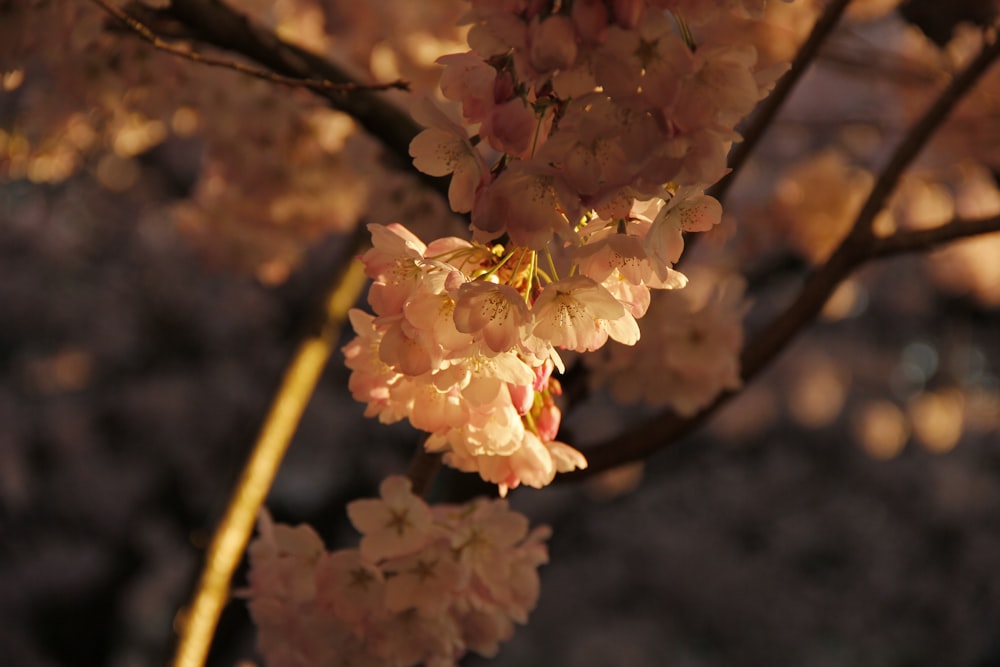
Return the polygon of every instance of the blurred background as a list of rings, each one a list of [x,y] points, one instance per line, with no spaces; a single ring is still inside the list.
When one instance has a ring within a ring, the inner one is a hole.
[[[462,229],[439,198],[396,169],[351,121],[306,94],[173,60],[112,29],[89,3],[16,3],[0,24],[0,216],[0,666],[162,665],[172,650],[177,610],[190,598],[201,557],[295,343],[312,324],[316,301],[348,249],[346,237],[358,221],[410,220],[425,235]],[[489,664],[602,666],[1000,666],[1000,239],[993,234],[923,256],[900,257],[865,268],[839,289],[817,324],[701,431],[641,464],[588,480],[513,492],[512,505],[554,530],[536,613]],[[857,2],[729,194],[726,222],[694,249],[694,257],[722,251],[748,278],[750,333],[794,293],[807,266],[822,260],[853,218],[889,148],[974,43],[996,2]],[[343,504],[374,493],[383,476],[404,470],[421,435],[368,421],[347,391],[347,373],[338,356],[326,371],[267,503],[277,520],[314,525],[332,549],[355,543]],[[437,54],[465,49],[454,23],[463,5],[444,1],[414,6],[303,1],[236,3],[278,33],[384,80],[400,76],[430,90]],[[1000,74],[995,67],[903,182],[881,224],[913,228],[1000,211]],[[565,439],[582,449],[640,423],[652,409],[620,406],[596,388],[566,415]],[[824,3],[804,1],[769,8],[771,59],[790,58]],[[210,664],[253,660],[253,629],[242,603],[235,600],[223,615]],[[446,500],[486,489],[443,471],[431,498]]]

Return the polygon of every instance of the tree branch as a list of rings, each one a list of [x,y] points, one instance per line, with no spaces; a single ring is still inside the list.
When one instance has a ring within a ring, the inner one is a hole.
[[[1000,215],[987,218],[970,220],[956,219],[944,225],[928,229],[899,231],[889,236],[875,239],[870,257],[878,259],[904,253],[926,251],[956,240],[1000,231]]]
[[[173,0],[167,11],[170,16],[188,27],[201,40],[218,48],[242,55],[281,75],[301,79],[320,79],[337,84],[358,84],[340,68],[327,60],[304,49],[283,41],[266,29],[257,25],[247,17],[235,11],[219,0]],[[404,164],[410,163],[408,148],[410,141],[422,129],[404,112],[371,91],[359,90],[346,94],[333,89],[315,89],[316,93],[324,97],[333,107],[350,115],[371,134],[378,139]],[[436,188],[447,192],[447,181],[442,188],[439,184]]]
[[[1000,54],[1000,39],[997,34],[1000,24],[995,24],[991,29],[984,30],[984,46],[976,57],[949,82],[930,107],[912,128],[894,152],[890,160],[881,173],[859,214],[849,235],[849,239],[873,238],[873,221],[894,189],[903,172],[922,150],[933,133],[944,121],[956,105],[979,78],[993,63]]]
[[[231,578],[242,557],[261,507],[271,487],[275,475],[329,358],[349,309],[355,302],[367,281],[360,262],[347,259],[342,264],[341,273],[331,286],[324,301],[325,320],[319,330],[305,337],[287,368],[255,443],[210,544],[196,591],[189,607],[184,611],[179,640],[173,663],[174,667],[203,667],[219,617],[228,599]],[[352,256],[357,248],[356,244],[351,249]]]
[[[741,356],[741,377],[744,383],[749,382],[771,361],[815,318],[838,285],[864,262],[904,252],[927,249],[931,245],[996,230],[997,218],[975,221],[955,221],[939,229],[901,232],[880,240],[873,235],[871,224],[896,185],[904,170],[926,143],[935,128],[940,125],[957,102],[1000,54],[1000,39],[987,33],[987,43],[976,58],[954,78],[898,146],[876,183],[850,232],[827,261],[810,275],[794,301],[759,332],[746,346]],[[739,392],[722,392],[711,405],[690,417],[682,417],[668,411],[637,427],[585,451],[590,466],[586,469],[562,475],[558,478],[567,481],[589,476],[619,465],[644,458],[656,451],[674,443],[703,423]]]
[[[324,79],[303,78],[284,76],[268,70],[250,66],[244,63],[208,56],[193,50],[185,44],[165,40],[137,17],[105,0],[91,0],[132,32],[155,48],[170,54],[202,65],[232,70],[253,77],[279,84],[304,87],[340,93],[348,93],[364,90],[372,91],[393,89],[408,90],[408,84],[398,81],[382,84],[360,84],[352,82],[335,83]]]
[[[810,34],[797,53],[788,71],[779,79],[770,95],[763,101],[744,130],[742,142],[736,145],[729,160],[730,172],[706,193],[722,201],[739,171],[763,136],[791,92],[814,59],[824,41],[839,21],[850,0],[835,0],[828,5],[814,26]]]
[[[284,41],[219,0],[172,0],[168,8],[157,11],[133,1],[129,12],[117,9],[106,0],[91,0],[109,12],[140,38],[167,52],[202,64],[227,68],[279,84],[306,87],[325,99],[331,107],[348,114],[372,136],[382,143],[400,166],[404,166],[427,187],[447,200],[450,178],[431,176],[412,168],[408,145],[422,129],[407,113],[374,93],[391,88],[406,88],[406,83],[361,84],[332,62],[307,50]],[[168,32],[240,55],[267,68],[261,69],[236,62],[203,55],[183,45],[162,38]],[[158,32],[151,29],[152,20],[145,21],[141,18],[151,18],[170,27]]]

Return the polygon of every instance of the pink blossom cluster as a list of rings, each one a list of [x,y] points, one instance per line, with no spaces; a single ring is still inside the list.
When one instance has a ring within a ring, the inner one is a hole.
[[[428,451],[443,452],[445,462],[463,471],[476,472],[499,487],[501,494],[522,484],[540,488],[550,483],[556,473],[586,467],[584,455],[556,439],[562,415],[553,397],[561,391],[551,372],[564,369],[557,349],[585,352],[600,349],[609,339],[633,346],[639,339],[638,323],[650,303],[649,287],[682,287],[687,278],[668,267],[683,251],[682,231],[704,229],[717,222],[722,210],[717,201],[692,190],[680,189],[667,201],[636,202],[629,216],[638,235],[616,234],[611,226],[595,231],[586,245],[564,250],[558,260],[549,255],[551,276],[539,268],[537,253],[520,247],[508,252],[501,246],[490,247],[450,236],[427,245],[401,225],[370,225],[374,247],[362,256],[367,275],[374,280],[368,297],[374,316],[355,309],[350,315],[357,337],[344,348],[346,363],[352,371],[349,385],[354,397],[368,406],[366,413],[388,423],[404,419],[431,434],[426,443]],[[573,266],[568,277],[559,279],[557,264]]]
[[[737,136],[733,128],[765,94],[782,68],[756,69],[757,51],[749,43],[713,42],[711,26],[705,28],[705,41],[699,43],[701,27],[687,23],[688,14],[700,24],[732,18],[733,11],[750,9],[737,2],[672,2],[660,0],[590,1],[552,4],[513,0],[508,2],[474,1],[464,20],[470,24],[469,52],[444,56],[441,89],[445,98],[461,105],[461,125],[429,106],[418,109],[415,117],[429,128],[410,145],[418,169],[437,176],[453,174],[449,199],[456,212],[471,212],[475,238],[488,242],[505,234],[513,244],[540,251],[554,236],[578,245],[594,227],[625,223],[619,233],[634,234],[627,224],[633,201],[667,197],[662,190],[667,183],[705,188],[726,174],[726,154]]]
[[[451,175],[449,201],[454,211],[471,213],[472,242],[447,237],[426,245],[402,226],[372,227],[374,248],[362,258],[374,284],[368,299],[376,315],[351,314],[358,338],[345,348],[354,396],[368,405],[368,414],[387,422],[408,418],[413,425],[431,433],[426,448],[445,453],[445,462],[498,484],[502,493],[523,483],[537,488],[550,483],[555,473],[585,466],[583,455],[555,439],[559,421],[553,366],[562,370],[557,349],[594,352],[609,339],[632,346],[640,339],[638,322],[650,304],[650,289],[683,288],[687,277],[672,268],[683,252],[684,233],[708,231],[721,220],[722,208],[704,189],[722,177],[735,126],[766,93],[778,70],[756,71],[756,51],[750,44],[712,43],[712,17],[749,19],[761,2],[578,1],[573,3],[475,0],[465,17],[471,51],[441,57],[443,96],[460,106],[461,124],[428,99],[417,105],[413,114],[426,128],[409,146],[416,168],[435,176]]]
[[[437,667],[453,666],[469,650],[488,656],[496,655],[500,642],[511,638],[515,623],[524,623],[536,603],[539,589],[538,566],[547,562],[547,526],[529,531],[528,518],[509,509],[505,500],[478,499],[464,505],[438,505],[431,507],[411,492],[410,481],[396,475],[381,482],[381,498],[359,500],[348,504],[348,517],[363,536],[359,547],[328,552],[317,534],[308,526],[275,525],[265,513],[260,520],[260,534],[250,547],[249,589],[243,591],[258,631],[258,648],[270,667],[299,667],[303,665],[402,667],[420,664]]]
[[[446,463],[464,471],[478,471],[485,480],[498,484],[502,493],[523,483],[539,488],[552,481],[555,473],[587,465],[579,451],[555,440],[562,416],[552,397],[561,391],[551,371],[562,363],[553,345],[582,350],[598,348],[609,336],[632,343],[639,334],[633,317],[601,284],[582,276],[545,286],[529,307],[520,289],[535,293],[523,257],[501,257],[491,248],[453,237],[440,239],[427,246],[401,225],[370,225],[374,246],[361,258],[373,282],[368,298],[375,316],[353,309],[349,315],[357,335],[344,349],[347,366],[353,371],[348,384],[355,398],[368,404],[366,414],[387,423],[407,418],[416,427],[431,433],[425,447],[432,451],[444,451]]]

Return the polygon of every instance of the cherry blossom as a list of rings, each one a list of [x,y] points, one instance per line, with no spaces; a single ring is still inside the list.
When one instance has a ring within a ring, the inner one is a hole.
[[[577,276],[552,283],[544,288],[533,308],[535,324],[533,331],[535,335],[550,341],[556,346],[581,352],[595,350],[603,345],[609,336],[613,339],[626,344],[633,344],[639,339],[639,330],[634,318],[609,291],[587,276]]]
[[[530,320],[529,310],[522,296],[513,288],[508,285],[495,284],[487,281],[474,281],[461,285],[455,304],[454,319],[456,328],[463,333],[476,334],[481,332],[484,341],[489,349],[495,352],[507,352],[519,343]]]
[[[415,137],[410,144],[410,154],[414,159],[414,166],[422,172],[435,176],[453,174],[449,189],[449,204],[455,212],[467,212],[471,210],[476,189],[488,180],[488,168],[483,158],[468,138],[464,129],[446,117],[437,107],[426,100],[414,109],[414,118],[428,127]]]
[[[612,26],[603,45],[595,51],[594,71],[597,81],[612,98],[630,106],[668,107],[676,100],[683,78],[692,69],[692,55],[682,39],[677,33],[672,22],[664,13],[647,8],[641,16],[626,22],[635,24]]]
[[[380,488],[381,500],[358,500],[348,506],[348,513],[352,523],[364,536],[360,547],[362,555],[371,560],[377,560],[409,554],[422,548],[430,539],[431,518],[427,507],[412,495],[410,481],[399,477],[391,477],[384,480]]]
[[[721,221],[722,208],[718,201],[707,195],[699,194],[693,188],[680,191],[661,208],[646,234],[643,244],[648,256],[653,260],[651,264],[660,280],[668,280],[670,267],[679,260],[684,247],[683,232],[698,231],[706,231]]]
[[[533,21],[529,30],[529,57],[531,66],[539,72],[551,72],[557,70],[571,68],[575,61],[578,51],[576,43],[577,38],[574,23],[569,17],[562,15],[552,15],[542,20],[536,17]]]
[[[572,196],[561,188],[561,182],[551,173],[546,170],[517,163],[503,172],[477,200],[472,212],[473,231],[478,241],[489,242],[506,233],[514,244],[534,250],[541,250],[557,234],[564,239],[573,237],[568,217],[576,217],[577,211],[571,208]]]
[[[444,55],[436,61],[445,66],[440,77],[440,87],[443,95],[450,100],[461,102],[463,118],[469,124],[479,123],[486,117],[494,103],[494,95],[496,71],[473,52]]]
[[[356,500],[347,506],[352,522],[363,533],[361,547],[327,552],[313,529],[274,524],[265,512],[261,518],[259,535],[250,546],[249,586],[238,593],[245,598],[258,629],[258,648],[270,667],[285,667],[322,664],[385,667],[424,665],[454,666],[470,650],[489,656],[514,633],[514,623],[524,623],[537,601],[539,588],[537,568],[547,561],[547,527],[530,530],[527,518],[510,510],[505,500],[476,499],[465,505],[429,506],[411,492],[408,479],[392,475],[381,484],[381,498]],[[407,526],[410,518],[425,529],[405,528],[402,535],[423,535],[416,542],[400,536],[395,526]],[[390,517],[388,533],[384,519]]]

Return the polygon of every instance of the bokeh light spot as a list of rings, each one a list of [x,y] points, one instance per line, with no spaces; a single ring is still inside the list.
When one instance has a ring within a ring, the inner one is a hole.
[[[907,408],[911,419],[916,440],[929,451],[936,453],[945,453],[954,448],[961,436],[964,423],[964,403],[961,393],[955,389],[935,393],[931,392],[921,394],[913,399]]]
[[[909,430],[904,413],[894,404],[884,399],[870,402],[857,413],[852,421],[852,430],[856,440],[871,457],[880,460],[889,460],[894,458],[903,450],[909,435]]]
[[[834,362],[824,357],[806,364],[803,370],[793,382],[789,399],[789,408],[794,419],[804,426],[811,428],[819,428],[830,425],[841,414],[846,398],[849,378]]]

